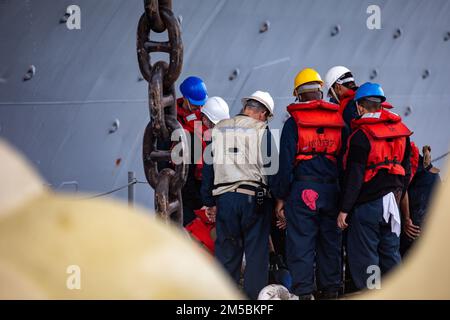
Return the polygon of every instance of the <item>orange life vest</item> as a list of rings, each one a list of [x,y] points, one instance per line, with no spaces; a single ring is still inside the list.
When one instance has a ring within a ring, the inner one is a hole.
[[[197,216],[192,222],[184,228],[198,241],[213,255],[215,251],[214,240],[215,240],[213,235],[215,231],[215,223],[210,222],[206,215],[206,209],[200,209],[194,211]]]
[[[377,174],[380,169],[387,169],[389,174],[405,176],[405,170],[401,164],[403,160],[406,147],[406,138],[413,133],[401,122],[401,117],[387,110],[381,109],[379,112],[368,114],[364,117],[359,118],[352,121],[353,134],[349,137],[349,144],[352,137],[357,131],[362,130],[368,139],[370,144],[370,150],[365,171],[364,182],[368,182]],[[348,148],[344,160],[345,165],[347,160]]]
[[[177,101],[177,119],[185,130],[188,131],[189,134],[194,135],[201,141],[202,147],[202,155],[206,147],[206,144],[203,138],[203,134],[209,129],[201,123],[201,125],[194,126],[196,121],[201,121],[201,110],[199,109],[193,112],[184,108],[183,107],[183,98],[179,98]],[[201,155],[200,159],[195,159],[194,163],[195,167],[194,175],[197,180],[202,180],[202,175],[203,159]],[[194,146],[191,146],[191,151],[193,151]]]
[[[201,109],[197,109],[197,110],[193,112],[184,108],[183,107],[183,98],[179,98],[178,100],[177,98],[177,119],[185,130],[186,130],[190,133],[194,133],[196,131],[194,125],[196,121],[200,121],[201,123]],[[207,129],[202,123],[201,126],[204,131],[205,130]]]
[[[350,89],[346,91],[340,99],[339,104],[339,110],[340,114],[343,114],[344,111],[349,102],[354,99],[356,91]]]
[[[287,110],[295,120],[298,128],[298,139],[296,159],[297,163],[305,160],[309,160],[318,155],[324,155],[330,160],[335,161],[338,154],[341,148],[341,130],[345,125],[339,110],[339,106],[335,104],[329,103],[322,100],[316,100],[308,102],[292,104],[288,106]]]

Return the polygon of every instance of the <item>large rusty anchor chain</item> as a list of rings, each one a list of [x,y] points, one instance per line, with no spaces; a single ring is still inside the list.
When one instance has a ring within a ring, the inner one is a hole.
[[[172,11],[172,0],[144,0],[145,12],[140,18],[137,31],[137,54],[140,70],[144,78],[148,83],[148,94],[150,121],[145,130],[143,142],[143,159],[145,174],[148,182],[155,191],[155,212],[166,221],[174,221],[182,225],[182,205],[181,190],[186,180],[187,174],[187,165],[184,161],[178,164],[168,166],[167,164],[171,159],[171,146],[175,143],[182,143],[182,150],[187,150],[187,138],[185,133],[177,119],[176,108],[176,99],[174,83],[180,75],[183,59],[183,46],[181,38],[180,26]],[[169,63],[162,60],[152,64],[150,55],[155,52],[169,53]],[[152,31],[157,33],[168,32],[168,41],[163,42],[153,41],[149,38]]]

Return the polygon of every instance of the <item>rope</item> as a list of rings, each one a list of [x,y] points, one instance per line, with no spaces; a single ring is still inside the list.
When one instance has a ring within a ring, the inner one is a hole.
[[[446,157],[450,154],[450,151],[447,152],[440,156],[436,158],[431,161],[432,163],[440,160]]]
[[[139,181],[136,179],[132,179],[134,180],[125,185],[114,189],[106,192],[90,196],[86,198],[83,198],[83,200],[91,199],[96,198],[103,197],[114,193],[122,190],[129,187],[130,186],[136,184],[148,184],[147,182]]]
[[[139,184],[147,184],[147,185],[150,183],[142,181],[137,181],[136,179],[136,183]]]

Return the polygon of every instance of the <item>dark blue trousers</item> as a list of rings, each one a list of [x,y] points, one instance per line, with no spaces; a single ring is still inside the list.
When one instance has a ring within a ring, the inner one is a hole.
[[[433,195],[435,188],[439,183],[440,179],[439,174],[434,174],[423,169],[418,171],[410,185],[408,190],[410,215],[413,222],[416,226],[421,226],[426,216],[428,210],[428,206]],[[400,250],[402,257],[407,253],[415,241],[409,238],[403,233],[400,239]]]
[[[217,203],[216,231],[217,237],[215,243],[215,249],[216,257],[226,270],[232,277],[236,283],[239,283],[243,255],[245,252],[246,265],[244,273],[244,290],[248,297],[252,299],[256,299],[259,293],[268,283],[269,252],[268,247],[270,224],[270,218],[273,207],[273,203],[268,201],[264,205],[263,211],[259,213],[255,212],[255,197],[239,193],[231,192],[218,196]]]
[[[342,272],[341,259],[342,233],[337,226],[338,202],[339,188],[337,184],[321,184],[313,182],[295,181],[292,185],[290,194],[285,203],[285,213],[287,221],[286,248],[287,263],[293,279],[292,292],[297,295],[303,295],[312,294],[316,288],[324,292],[338,292],[342,286]],[[311,209],[302,199],[303,190],[309,189],[316,191],[318,195],[315,210]]]
[[[401,262],[400,251],[399,253],[400,239],[396,234],[391,231],[391,223],[386,223],[383,217],[383,203],[382,198],[356,206],[352,212],[349,222],[347,245],[348,258],[351,275],[356,286],[360,290],[367,288],[367,280],[374,273],[367,267],[374,266],[379,266],[382,275]]]

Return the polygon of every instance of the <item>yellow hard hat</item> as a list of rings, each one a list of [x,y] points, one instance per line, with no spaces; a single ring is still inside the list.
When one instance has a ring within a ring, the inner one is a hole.
[[[297,74],[295,78],[294,85],[293,96],[297,96],[295,91],[297,91],[295,89],[304,84],[311,82],[318,82],[322,85],[323,85],[323,81],[321,78],[320,74],[315,70],[310,68],[307,68],[302,70]]]

